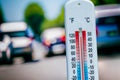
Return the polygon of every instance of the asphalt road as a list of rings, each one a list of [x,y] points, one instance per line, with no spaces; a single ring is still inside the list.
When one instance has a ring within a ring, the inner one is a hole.
[[[49,58],[39,62],[31,63],[20,64],[9,66],[1,66],[0,69],[0,80],[66,80],[66,62],[65,57],[52,57],[54,58]]]
[[[105,57],[99,58],[99,72],[100,80],[120,80],[120,55],[116,55],[116,56]]]
[[[4,66],[6,65],[0,66],[0,80],[67,80],[66,71],[66,57],[64,56],[55,56],[57,57],[45,58],[44,60],[37,62],[26,63],[13,65],[9,66]],[[120,56],[116,56],[118,57],[99,57],[99,72],[100,80],[120,80]]]

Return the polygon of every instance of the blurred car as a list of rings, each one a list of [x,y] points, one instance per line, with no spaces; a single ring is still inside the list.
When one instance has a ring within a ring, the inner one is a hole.
[[[42,34],[41,37],[43,44],[48,47],[49,51],[48,55],[47,56],[57,55],[61,54],[65,54],[65,32],[64,28],[62,28],[56,27],[58,28],[53,28],[45,30]]]
[[[13,48],[12,43],[9,36],[4,33],[0,32],[0,62],[1,64],[8,63],[13,63],[12,52]]]
[[[13,57],[22,56],[23,57],[25,61],[32,61],[32,56],[33,50],[32,46],[33,40],[34,35],[31,29],[29,28],[31,27],[27,27],[27,24],[23,22],[11,22],[9,23],[5,23],[1,24],[1,26],[0,30],[5,33],[9,35],[11,38],[13,45]]]
[[[97,32],[97,39],[98,49],[107,48],[113,48],[111,49],[115,48],[119,48],[120,46],[120,5],[118,4],[119,5],[115,4],[117,5],[108,5],[96,6],[96,16]]]

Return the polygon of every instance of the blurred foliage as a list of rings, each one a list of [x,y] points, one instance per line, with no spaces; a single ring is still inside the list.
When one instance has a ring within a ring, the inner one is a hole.
[[[95,5],[99,5],[99,0],[91,0]]]
[[[95,5],[99,5],[110,4],[119,4],[120,2],[120,0],[91,0]]]
[[[64,7],[62,7],[62,8],[59,15],[58,16],[58,17],[53,20],[50,20],[46,19],[42,25],[42,29],[40,30],[44,31],[46,29],[54,27],[64,27]]]
[[[41,33],[40,30],[42,24],[45,18],[44,16],[44,12],[41,6],[36,3],[33,3],[29,4],[25,11],[24,18],[25,16],[25,21],[26,21],[28,25],[30,25],[33,30],[35,34],[40,34]]]
[[[59,15],[55,20],[55,21],[57,24],[57,26],[62,27],[64,27],[64,7],[62,7],[62,8]]]
[[[46,29],[54,27],[56,27],[56,22],[54,20],[50,20],[46,19],[43,23],[41,27],[41,32],[42,32]]]
[[[0,24],[4,22],[3,14],[1,6],[0,7]]]

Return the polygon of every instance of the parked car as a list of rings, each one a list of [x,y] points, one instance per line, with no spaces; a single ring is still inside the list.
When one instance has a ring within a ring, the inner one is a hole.
[[[60,54],[65,54],[65,32],[64,28],[62,28],[56,27],[58,28],[53,28],[45,30],[42,34],[41,37],[43,44],[48,47],[49,51],[48,55],[47,56],[59,55]]]
[[[108,50],[110,50],[114,48],[119,48],[120,46],[120,5],[118,4],[114,5],[108,5],[96,6],[96,15],[97,31],[97,39],[98,47],[99,49],[106,48],[104,49],[108,48],[112,48]]]
[[[13,57],[22,56],[23,57],[25,61],[32,61],[32,57],[33,49],[32,47],[34,35],[31,29],[29,28],[31,27],[27,27],[27,24],[23,22],[11,22],[9,23],[5,23],[1,24],[1,26],[0,30],[5,33],[9,35],[11,38],[13,45],[13,50],[12,54],[13,52]]]
[[[12,52],[13,48],[11,40],[9,36],[4,33],[0,32],[0,64],[9,63],[13,64],[11,63],[13,63]]]

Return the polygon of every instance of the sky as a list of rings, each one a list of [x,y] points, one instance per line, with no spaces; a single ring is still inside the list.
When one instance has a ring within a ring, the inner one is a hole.
[[[4,14],[4,18],[6,22],[13,21],[23,21],[24,19],[24,12],[26,8],[29,4],[30,3],[35,2],[41,5],[43,8],[45,12],[45,16],[49,19],[53,19],[57,17],[58,16],[62,6],[65,4],[66,0],[0,0],[0,4],[2,7],[3,12]]]

